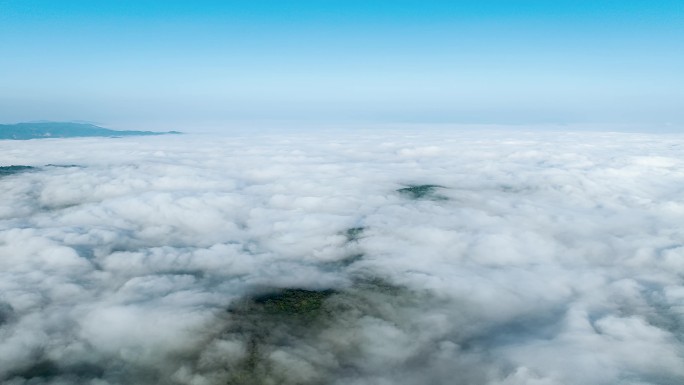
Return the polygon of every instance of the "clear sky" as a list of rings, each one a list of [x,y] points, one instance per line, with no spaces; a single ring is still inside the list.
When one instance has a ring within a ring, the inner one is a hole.
[[[635,1],[579,0],[518,1],[514,0],[381,0],[270,0],[214,1],[202,0],[0,0],[0,122],[39,120],[86,120],[117,127],[167,126],[178,130],[189,124],[214,125],[271,121],[337,124],[353,122],[400,123],[572,124],[577,123],[664,125],[684,126],[684,0]]]

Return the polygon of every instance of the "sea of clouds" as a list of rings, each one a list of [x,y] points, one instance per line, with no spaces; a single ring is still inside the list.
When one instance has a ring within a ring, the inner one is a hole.
[[[195,384],[498,384],[684,384],[684,136],[662,134],[382,130],[261,134],[187,135],[156,137],[0,141],[0,166],[25,165],[36,168],[0,176],[0,379],[3,384]],[[316,316],[277,314],[258,303],[261,294],[296,290],[317,296]]]

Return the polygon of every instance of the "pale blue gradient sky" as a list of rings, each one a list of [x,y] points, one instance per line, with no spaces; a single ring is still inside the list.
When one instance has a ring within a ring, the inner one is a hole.
[[[647,126],[684,125],[684,1],[486,1],[374,0],[264,1],[0,0],[0,121],[47,120],[88,120],[112,126],[137,128],[164,126],[180,130],[187,126],[249,124],[263,121],[333,125],[337,123],[630,124]]]

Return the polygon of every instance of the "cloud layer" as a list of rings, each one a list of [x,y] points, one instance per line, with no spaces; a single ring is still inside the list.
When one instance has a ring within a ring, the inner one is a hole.
[[[684,136],[595,133],[502,133],[406,131],[256,134],[107,139],[71,139],[0,143],[3,166],[28,165],[36,168],[0,176],[0,378],[6,384],[423,384],[670,384],[684,381]]]

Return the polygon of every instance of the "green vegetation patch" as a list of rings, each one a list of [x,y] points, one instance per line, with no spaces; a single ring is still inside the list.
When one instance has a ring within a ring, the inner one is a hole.
[[[398,192],[408,198],[416,200],[421,199],[444,200],[448,198],[435,194],[436,190],[440,188],[444,188],[443,186],[427,184],[423,185],[411,185],[407,187],[396,190]]]
[[[270,332],[275,329],[287,329],[289,334],[298,335],[302,333],[308,333],[310,325],[324,314],[325,302],[336,292],[332,290],[313,290],[298,288],[286,288],[274,290],[247,298],[236,303],[228,309],[232,319],[232,332],[245,333],[263,339],[269,339]]]
[[[326,301],[337,292],[333,290],[313,290],[298,288],[284,288],[257,295],[239,302],[227,310],[231,315],[231,323],[225,334],[231,338],[242,341],[246,352],[235,361],[228,362],[229,370],[228,384],[242,385],[277,384],[290,384],[286,374],[274,371],[269,355],[276,348],[286,346],[290,346],[304,340],[315,339],[315,335],[324,327],[325,322],[319,322],[326,318]]]
[[[230,317],[222,338],[228,341],[239,342],[242,352],[225,356],[226,384],[235,385],[322,385],[330,383],[329,378],[338,378],[362,369],[363,340],[353,331],[362,328],[367,320],[374,319],[405,329],[411,327],[411,321],[404,313],[404,309],[423,306],[424,298],[403,287],[381,277],[362,275],[354,278],[352,285],[338,290],[316,290],[297,288],[276,289],[247,297],[237,302],[228,310]],[[291,361],[283,361],[281,357],[290,357]],[[299,362],[292,366],[287,362]]]
[[[53,361],[46,359],[41,359],[22,370],[9,373],[8,378],[12,378],[16,379],[21,378],[32,384],[37,383],[44,383],[45,380],[49,380],[61,377],[72,379],[90,379],[101,378],[104,373],[104,368],[94,364],[88,363],[78,363],[60,367]],[[35,381],[40,379],[44,381]]]
[[[6,176],[19,173],[34,170],[37,168],[30,166],[16,165],[12,165],[10,166],[4,166],[0,167],[0,177]]]
[[[348,242],[351,242],[356,241],[361,238],[362,235],[365,230],[365,227],[354,227],[346,230],[345,235],[347,239]]]
[[[46,167],[65,168],[84,168],[84,166],[73,164],[47,164]]]
[[[326,299],[335,292],[331,290],[325,290],[319,291],[300,289],[285,289],[279,292],[263,295],[254,299],[254,304],[261,308],[264,313],[290,316],[309,317],[314,317],[318,315]]]

